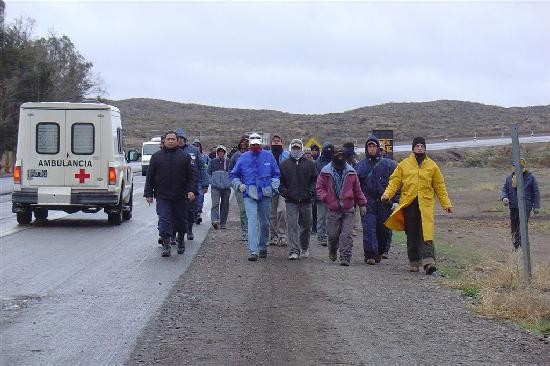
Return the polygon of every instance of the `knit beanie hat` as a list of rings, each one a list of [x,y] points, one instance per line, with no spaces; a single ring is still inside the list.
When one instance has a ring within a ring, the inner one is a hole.
[[[426,147],[426,143],[424,138],[422,137],[416,137],[413,139],[412,146],[412,150],[417,144],[421,144],[425,147],[424,148]]]

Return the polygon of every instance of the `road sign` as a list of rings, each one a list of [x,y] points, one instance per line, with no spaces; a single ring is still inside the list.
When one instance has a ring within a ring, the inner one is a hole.
[[[316,145],[320,148],[323,146],[313,137],[312,137],[303,145],[306,147],[311,147],[312,145]]]
[[[372,134],[377,137],[379,141],[381,146],[385,149],[387,158],[393,159],[393,130],[374,130],[373,129]]]

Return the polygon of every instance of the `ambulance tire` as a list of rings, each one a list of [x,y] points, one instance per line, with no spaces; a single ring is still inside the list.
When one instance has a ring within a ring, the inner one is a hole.
[[[27,225],[31,223],[32,219],[32,211],[29,209],[22,212],[18,212],[17,215],[17,222],[22,225]]]
[[[129,209],[125,211],[123,209],[123,219],[125,220],[129,220],[132,218],[133,202],[133,184],[130,192],[130,196],[128,204],[126,205]]]
[[[34,217],[38,220],[43,220],[47,219],[48,215],[48,209],[44,208],[38,208],[34,210]]]
[[[122,195],[120,198],[120,202],[115,212],[112,212],[108,213],[108,222],[113,225],[119,225],[122,223],[123,217],[123,208]]]

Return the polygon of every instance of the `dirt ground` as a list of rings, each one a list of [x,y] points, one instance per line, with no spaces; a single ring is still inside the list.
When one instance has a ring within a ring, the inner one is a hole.
[[[512,170],[492,168],[442,168],[454,208],[454,212],[451,216],[444,214],[439,206],[436,206],[436,239],[454,245],[486,249],[494,252],[509,253],[512,249],[510,230],[509,209],[503,205],[500,199],[500,192],[506,177]],[[542,168],[531,170],[537,179],[541,196],[541,212],[537,215],[531,214],[528,230],[533,265],[550,266],[550,173],[548,169]]]
[[[240,237],[236,203],[232,201],[228,230],[211,230],[186,274],[181,277],[156,317],[151,320],[139,338],[127,364],[254,365],[351,365],[386,364],[404,365],[417,364],[550,364],[550,346],[548,340],[528,333],[507,322],[484,319],[467,310],[466,303],[458,291],[439,286],[442,276],[407,272],[406,252],[402,246],[393,246],[389,259],[376,266],[363,264],[361,236],[355,238],[352,266],[342,267],[328,259],[327,249],[318,245],[312,236],[311,258],[289,262],[286,247],[270,247],[268,258],[253,262],[246,261],[248,249]],[[439,240],[462,245],[484,246],[509,252],[507,211],[500,207],[498,192],[507,172],[490,169],[453,169],[444,169],[456,213],[450,216],[438,213],[436,227]],[[549,200],[548,185],[550,177],[539,179],[543,192],[543,214],[531,221],[533,252],[536,258],[548,258]],[[153,242],[151,250],[160,250]]]

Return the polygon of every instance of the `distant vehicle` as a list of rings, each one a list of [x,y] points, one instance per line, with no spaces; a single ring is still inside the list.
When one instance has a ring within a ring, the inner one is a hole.
[[[107,213],[109,222],[116,225],[132,217],[133,198],[133,177],[129,161],[137,161],[139,154],[136,150],[129,151],[126,158],[123,148],[123,138],[120,112],[118,108],[102,103],[76,103],[49,102],[45,103],[25,103],[21,105],[20,113],[16,162],[13,175],[14,187],[12,198],[12,212],[16,213],[18,224],[31,224],[33,212],[36,219],[46,219],[50,210],[58,210],[70,213],[81,211],[89,213],[96,213],[102,209]]]
[[[152,155],[160,149],[161,137],[154,137],[149,141],[142,143],[141,164],[142,170],[142,176],[146,176],[150,160]]]

